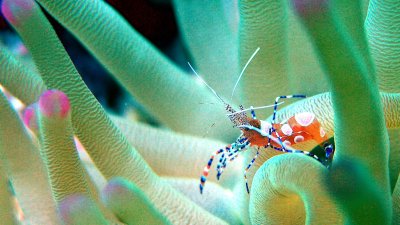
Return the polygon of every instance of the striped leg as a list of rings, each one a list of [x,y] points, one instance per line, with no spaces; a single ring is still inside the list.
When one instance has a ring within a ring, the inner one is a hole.
[[[281,138],[277,132],[274,128],[270,128],[269,131],[269,135],[270,135],[274,132],[276,133],[277,137],[277,138],[280,142],[281,146],[281,148],[273,146],[271,143],[271,139],[269,138],[268,144],[264,146],[264,148],[268,148],[269,147],[275,150],[283,152],[292,153],[298,153],[306,155],[311,157],[317,160],[322,163],[321,159],[316,155],[313,154],[313,153],[306,151],[291,149],[287,149],[282,142]],[[331,144],[326,151],[327,152],[332,152],[331,148]]]
[[[273,127],[274,124],[276,124],[276,121],[277,107],[279,104],[279,100],[282,99],[299,98],[306,98],[306,96],[304,95],[290,95],[286,96],[278,96],[275,100],[274,106],[274,110],[272,118],[272,125],[270,129],[269,134],[271,135],[272,132],[276,132],[275,133],[279,141],[282,148],[282,151],[285,152],[287,151],[285,146],[281,139],[281,138],[277,131]]]
[[[231,150],[235,149],[237,145],[242,143],[244,140],[248,140],[240,135],[235,142],[229,147],[230,146],[225,147],[225,151],[221,156],[218,164],[216,168],[217,174],[217,178],[219,181],[219,178],[223,171],[226,166],[226,155],[229,155],[231,152]]]
[[[228,158],[229,162],[230,162],[237,158],[240,152],[244,151],[248,147],[250,143],[247,141],[245,142],[240,144],[234,143],[228,153],[226,158],[222,161],[221,166],[218,171],[217,176],[218,181],[223,172],[226,167]]]
[[[250,106],[251,116],[252,114],[252,119],[256,119],[256,116],[253,106]]]
[[[306,155],[318,160],[318,161],[322,162],[321,161],[318,157],[318,156],[315,155],[310,152],[306,151],[291,149],[287,149],[282,147],[283,148],[276,147],[271,144],[270,145],[270,141],[268,144],[264,146],[264,148],[268,148],[269,147],[275,150],[283,152],[292,153],[298,153]],[[270,134],[272,132],[271,128],[270,130]],[[280,138],[279,140],[281,141]],[[275,132],[275,129],[274,130]]]
[[[227,165],[227,158],[225,157],[223,161],[222,160],[221,165],[219,169],[217,169],[217,174],[216,176],[218,181],[220,178],[220,177],[222,174]]]
[[[263,147],[265,148],[269,148],[269,147],[273,149],[278,151],[285,152],[283,149],[283,148],[276,147],[270,144],[270,141],[268,144]]]
[[[299,98],[306,98],[306,96],[304,95],[289,95],[287,96],[278,96],[275,100],[274,107],[274,111],[272,121],[272,123],[276,124],[275,123],[276,115],[277,111],[277,107],[279,104],[279,100],[282,99]]]
[[[306,155],[311,157],[321,162],[323,162],[318,158],[319,157],[310,152],[306,151],[298,150],[286,149],[273,146],[271,144],[267,144],[267,145],[263,147],[267,148],[270,147],[278,151],[290,153],[298,153]]]
[[[279,139],[279,143],[281,146],[281,148],[278,148],[271,145],[274,149],[279,150],[283,152],[286,152],[287,151],[286,148],[285,144],[282,142],[282,138],[281,137],[275,128],[271,127],[270,130],[270,135],[274,132],[276,134],[278,141]]]
[[[225,152],[223,153],[222,154],[218,164],[216,168],[217,174],[216,176],[219,181],[220,176],[222,175],[223,171],[226,166],[226,160],[227,162],[226,154],[230,155],[231,149],[234,149],[235,144],[232,144],[230,147],[228,146],[225,147]]]
[[[229,153],[231,154],[228,155],[229,161],[233,161],[234,159],[238,157],[239,153],[247,149],[247,146],[248,148],[250,143],[251,142],[247,141],[242,144],[237,146],[235,150]]]
[[[244,172],[244,176],[246,187],[247,192],[249,195],[249,189],[247,177],[247,173],[248,171],[254,163],[259,154],[259,148],[258,146],[256,154],[253,158],[249,164],[246,168]]]
[[[226,160],[225,153],[222,153],[222,154],[220,158],[216,168],[217,174],[217,179],[219,179],[219,175],[222,173],[223,169],[222,169],[224,164],[226,164]]]
[[[314,153],[307,152],[309,151],[295,150],[286,150],[286,152],[293,153],[298,153],[306,155],[313,158],[317,160],[323,164],[320,158],[317,157],[319,156],[312,154]]]
[[[223,150],[225,149],[220,149],[213,153],[208,162],[206,166],[204,167],[202,177],[201,175],[200,182],[200,191],[201,195],[203,193],[203,189],[208,175],[209,173],[210,168],[215,157],[219,154],[225,151]]]

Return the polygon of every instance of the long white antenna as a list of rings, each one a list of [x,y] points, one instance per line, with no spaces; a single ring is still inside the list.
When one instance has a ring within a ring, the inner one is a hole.
[[[260,49],[260,47],[258,47],[247,62],[241,72],[238,79],[237,80],[234,86],[231,96],[231,101],[232,101],[235,90],[241,78],[249,64],[258,52]]]
[[[200,80],[201,81],[209,88],[220,101],[222,101],[222,103],[227,104],[216,92],[216,91],[209,86],[198,74],[194,69],[188,61],[188,64],[191,69],[194,73]]]
[[[269,105],[257,107],[253,107],[253,110],[268,108],[276,106],[274,105],[276,104],[271,104],[273,105]],[[246,109],[243,109],[243,110],[232,113],[226,114],[228,116],[233,115],[244,112],[249,111],[252,109],[250,108]],[[277,103],[276,105],[280,105],[284,103],[284,101]]]

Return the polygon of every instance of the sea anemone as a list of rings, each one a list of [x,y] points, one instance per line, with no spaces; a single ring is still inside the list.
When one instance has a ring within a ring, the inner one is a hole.
[[[311,96],[279,110],[277,116],[279,122],[302,112],[314,113],[329,136],[335,139],[335,153],[332,165],[327,168],[316,160],[303,154],[282,154],[271,149],[263,149],[254,166],[249,172],[250,195],[246,191],[242,174],[247,162],[254,157],[250,150],[228,165],[221,181],[211,178],[203,195],[198,190],[199,176],[212,152],[234,141],[240,132],[226,118],[223,104],[185,69],[172,62],[124,20],[122,16],[103,0],[2,0],[0,10],[19,35],[30,54],[35,66],[33,71],[0,46],[0,83],[4,88],[0,93],[0,217],[3,224],[231,224],[396,224],[400,222],[400,185],[397,180],[400,170],[398,141],[400,82],[396,78],[400,71],[400,4],[385,0],[358,1],[326,0],[252,1],[172,1],[182,40],[197,71],[226,102],[236,108],[236,104],[260,106],[272,103],[276,96],[299,93]],[[112,75],[162,126],[154,127],[107,113],[83,82],[42,9],[46,11],[75,36]],[[237,76],[251,55],[260,46],[260,51],[248,66],[236,92],[232,93]],[[26,106],[21,114],[12,104],[14,96]],[[270,110],[257,111],[258,118],[265,118],[271,114]],[[291,146],[301,148],[311,146]]]

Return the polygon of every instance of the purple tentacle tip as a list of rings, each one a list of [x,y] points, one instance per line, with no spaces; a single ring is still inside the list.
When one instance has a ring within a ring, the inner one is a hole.
[[[35,113],[35,109],[37,104],[35,103],[31,105],[30,105],[24,110],[22,118],[24,123],[28,128],[33,129],[31,128],[36,129],[37,127],[37,118]]]
[[[83,212],[81,210],[92,205],[93,205],[93,201],[89,198],[83,195],[79,194],[72,194],[74,195],[70,195],[65,198],[59,203],[58,208],[59,214],[61,218],[65,223],[66,224],[72,224],[69,222],[74,220],[72,219]]]
[[[329,4],[329,0],[292,0],[293,3],[295,11],[301,16],[306,16],[314,14],[317,14],[326,11]]]
[[[117,177],[110,180],[103,190],[103,200],[108,200],[105,198],[109,198],[112,194],[114,196],[119,195],[117,196],[122,196],[128,193],[126,186],[130,186],[129,185],[126,181],[121,178]]]
[[[18,24],[18,21],[24,18],[26,18],[30,16],[32,11],[31,11],[34,6],[34,1],[30,0],[2,0],[1,3],[1,9],[2,13],[4,16],[10,23],[15,25]]]
[[[70,103],[68,98],[67,95],[60,91],[56,90],[49,90],[44,92],[41,96],[39,100],[39,108],[41,112],[44,116],[50,117],[53,116],[66,117],[70,111]]]

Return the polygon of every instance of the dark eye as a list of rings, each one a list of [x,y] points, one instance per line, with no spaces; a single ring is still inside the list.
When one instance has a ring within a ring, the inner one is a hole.
[[[245,131],[249,131],[249,128],[245,127],[247,128],[244,128]]]
[[[328,144],[330,145],[326,145],[324,148],[326,155],[327,158],[329,158],[333,152],[334,151],[333,146],[332,144]]]
[[[323,146],[325,149],[328,148],[333,148],[333,144],[332,144],[329,142],[325,142],[323,145]]]
[[[325,147],[325,151],[328,153],[332,153],[333,149],[332,145],[327,146]]]

